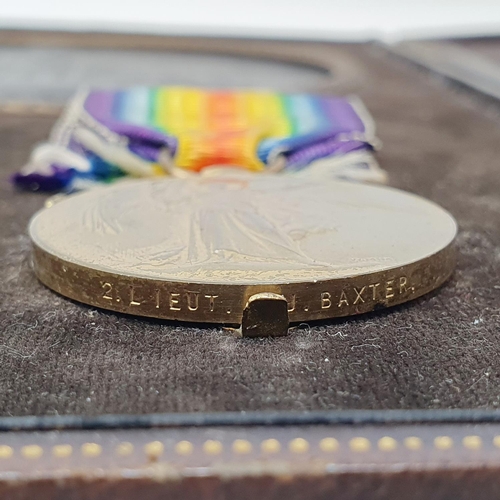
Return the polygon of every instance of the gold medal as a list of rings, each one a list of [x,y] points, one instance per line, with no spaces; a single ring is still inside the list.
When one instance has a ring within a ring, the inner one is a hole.
[[[184,179],[170,178],[128,181],[70,196],[35,215],[30,224],[30,233],[34,246],[34,269],[40,280],[58,293],[86,304],[130,314],[174,320],[240,325],[243,336],[280,335],[286,333],[289,322],[300,322],[358,314],[402,303],[420,296],[440,286],[451,275],[455,262],[452,243],[456,233],[456,223],[448,213],[433,203],[414,195],[390,188],[330,180],[319,181],[296,175],[254,175],[230,171]]]

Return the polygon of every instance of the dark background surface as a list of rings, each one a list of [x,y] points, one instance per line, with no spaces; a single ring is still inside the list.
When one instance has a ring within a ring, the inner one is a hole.
[[[0,337],[0,415],[38,415],[253,410],[496,408],[500,403],[500,125],[497,105],[459,89],[376,46],[314,44],[309,50],[328,59],[335,70],[331,88],[338,93],[359,93],[374,117],[384,146],[378,156],[381,166],[389,172],[391,184],[434,200],[450,211],[460,223],[458,269],[449,283],[424,298],[393,309],[356,318],[299,326],[283,339],[237,340],[216,326],[198,327],[127,317],[77,304],[56,295],[38,283],[29,266],[30,244],[26,229],[30,216],[43,205],[44,196],[13,191],[7,177],[25,162],[34,143],[46,139],[58,112],[56,94],[39,98],[50,105],[42,107],[5,102],[0,104]],[[251,63],[252,84],[297,90],[325,87],[325,72],[256,61]],[[151,71],[166,84],[179,82],[179,75],[194,75],[202,67],[211,70],[209,85],[239,85],[246,80],[241,61],[221,57],[212,66],[203,55],[181,58],[164,54],[181,63],[182,70],[163,73],[152,67]],[[37,67],[25,68],[24,79],[37,76]],[[20,92],[15,98],[31,103],[34,95]],[[198,76],[188,80],[184,83],[201,83]],[[305,43],[292,46],[304,51]],[[109,52],[110,68],[115,59]]]
[[[125,50],[78,48],[0,46],[0,67],[10,68],[0,80],[0,100],[5,101],[63,104],[74,95],[75,89],[94,87],[156,86],[168,81],[168,85],[221,86],[258,88],[263,87],[286,91],[316,86],[320,82],[329,80],[329,75],[319,68],[292,65],[265,60],[246,59],[225,55],[204,55],[142,50]]]

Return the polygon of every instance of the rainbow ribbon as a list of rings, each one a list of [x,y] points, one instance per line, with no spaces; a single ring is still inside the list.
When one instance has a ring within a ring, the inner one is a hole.
[[[211,166],[236,166],[257,172],[272,169],[296,172],[328,158],[342,158],[357,152],[357,165],[373,169],[375,164],[370,155],[376,142],[372,120],[359,99],[307,94],[289,94],[261,91],[208,90],[182,87],[156,87],[152,88],[135,88],[115,91],[95,90],[76,96],[54,128],[48,143],[35,148],[28,165],[13,178],[15,184],[21,188],[47,191],[81,188],[96,182],[108,182],[125,175],[142,176],[164,175],[178,172],[195,173]],[[367,161],[359,161],[360,152]]]

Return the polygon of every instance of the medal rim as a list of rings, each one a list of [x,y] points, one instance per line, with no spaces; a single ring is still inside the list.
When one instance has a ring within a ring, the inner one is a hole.
[[[88,305],[115,312],[158,319],[200,323],[211,323],[233,325],[241,324],[244,307],[250,297],[258,293],[267,292],[283,295],[289,303],[289,317],[291,323],[329,319],[357,315],[398,305],[418,298],[439,287],[449,279],[455,269],[457,249],[454,241],[434,254],[408,264],[361,275],[308,282],[297,282],[269,285],[215,284],[169,281],[133,277],[97,270],[64,260],[50,253],[33,243],[32,264],[37,278],[46,286],[62,296]]]

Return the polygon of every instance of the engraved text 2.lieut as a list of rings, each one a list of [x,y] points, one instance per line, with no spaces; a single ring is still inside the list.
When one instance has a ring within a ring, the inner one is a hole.
[[[166,308],[171,311],[181,311],[185,310],[193,312],[197,311],[202,308],[204,311],[213,312],[216,306],[216,300],[219,295],[209,294],[202,294],[198,291],[188,291],[182,292],[161,290],[159,289],[154,290],[154,295],[153,300],[141,296],[141,286],[130,285],[125,292],[121,289],[119,294],[111,282],[106,282],[102,284],[103,295],[102,299],[113,301],[118,303],[123,302],[131,307],[139,307],[143,305],[154,305],[155,309]]]

